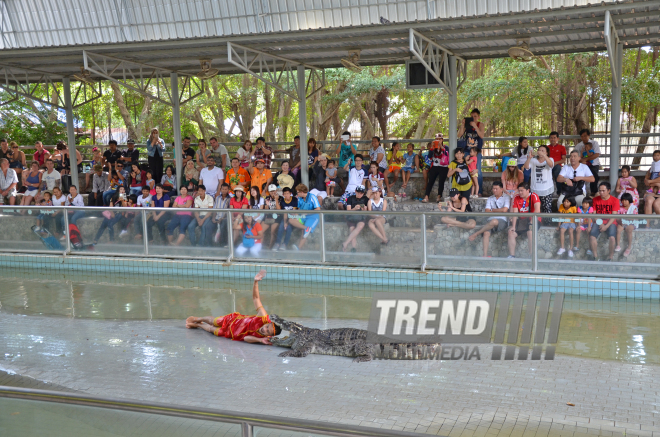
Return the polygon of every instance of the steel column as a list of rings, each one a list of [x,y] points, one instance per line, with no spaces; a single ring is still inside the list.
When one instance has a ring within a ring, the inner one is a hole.
[[[79,192],[81,188],[79,185],[78,176],[77,157],[75,141],[75,135],[73,115],[73,111],[71,95],[70,78],[64,77],[62,81],[63,85],[63,91],[65,104],[67,131],[67,140],[69,149],[72,185],[75,185]]]
[[[422,253],[422,260],[421,271],[425,271],[427,263],[427,249],[426,226],[426,214],[421,214],[421,231]]]
[[[309,180],[307,160],[308,160],[307,139],[307,125],[306,102],[306,92],[305,69],[305,65],[297,65],[297,72],[298,91],[299,101],[299,132],[301,148],[300,147],[301,170],[301,182],[309,187]]]
[[[234,256],[234,245],[233,228],[232,224],[233,222],[232,217],[232,213],[228,212],[227,215],[228,238],[228,246],[229,252],[227,260],[228,263],[231,262]]]
[[[321,239],[320,243],[321,255],[321,262],[324,263],[326,262],[326,255],[325,238],[324,219],[324,215],[320,213],[320,221],[321,235],[320,233]]]
[[[172,113],[172,119],[174,140],[175,160],[177,187],[177,192],[179,192],[182,182],[183,172],[184,172],[182,160],[182,146],[181,133],[180,110],[180,101],[178,85],[178,74],[175,72],[170,73],[171,89]]]
[[[448,135],[449,141],[448,146],[450,149],[450,157],[457,144],[457,88],[458,90],[457,81],[457,61],[456,56],[448,56],[449,68],[449,87],[451,91],[448,96],[449,102],[449,130]]]
[[[72,249],[71,247],[71,243],[69,231],[69,225],[68,210],[64,210],[63,212],[64,224],[64,233],[66,245],[65,246],[65,253],[67,254],[71,254]]]
[[[623,55],[622,53],[623,43],[617,43],[614,49],[614,60],[616,73],[613,73],[612,82],[611,117],[610,158],[610,170],[609,181],[612,187],[616,187],[618,176],[618,171],[620,167],[620,126],[621,96],[622,74],[622,61]]]
[[[145,255],[149,255],[148,244],[149,237],[148,239],[147,223],[148,219],[147,218],[147,210],[143,210],[141,211],[142,217],[142,222],[143,230],[142,234],[143,238],[144,248]]]
[[[532,271],[538,271],[538,226],[540,225],[537,220],[538,217],[536,215],[531,218],[532,222],[531,224],[532,230],[532,240],[528,243],[532,245],[531,255],[532,265]]]

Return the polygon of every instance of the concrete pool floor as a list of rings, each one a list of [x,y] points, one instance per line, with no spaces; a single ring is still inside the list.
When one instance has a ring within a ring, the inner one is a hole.
[[[376,361],[368,363],[354,363],[348,358],[313,355],[300,359],[276,357],[282,349],[220,339],[200,330],[186,330],[182,320],[102,320],[10,314],[0,314],[0,369],[91,395],[233,410],[450,436],[555,436],[608,435],[660,436],[660,395],[658,387],[660,366],[558,355],[554,361]],[[364,327],[365,321],[328,319],[327,327],[349,326]],[[309,326],[324,327],[321,320],[297,318]]]

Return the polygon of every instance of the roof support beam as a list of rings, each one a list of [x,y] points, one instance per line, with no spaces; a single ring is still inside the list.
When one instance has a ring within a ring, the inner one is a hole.
[[[617,48],[620,43],[620,41],[609,10],[605,14],[604,38],[607,48],[609,61],[612,73],[613,86],[619,88],[619,81],[620,73],[617,69]]]
[[[191,75],[182,75],[182,82],[180,90],[171,90],[171,74],[176,72],[163,68],[114,57],[83,51],[84,68],[90,72],[170,106],[174,106],[175,100],[180,106],[204,93],[204,81]]]
[[[466,61],[449,50],[441,46],[429,38],[411,28],[409,31],[409,50],[422,64],[426,69],[439,83],[447,92],[451,96],[465,80],[466,74]],[[450,66],[447,58],[451,55],[459,64],[452,77]],[[462,80],[457,80],[459,75],[462,75]],[[451,82],[451,84],[446,83],[447,77]]]

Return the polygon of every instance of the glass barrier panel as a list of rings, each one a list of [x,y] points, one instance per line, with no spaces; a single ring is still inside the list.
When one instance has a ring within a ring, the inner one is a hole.
[[[85,406],[17,399],[0,398],[0,428],[4,437],[47,435],[51,437],[90,436],[126,436],[161,437],[165,436],[208,437],[241,437],[241,426],[237,424],[192,419]]]
[[[320,434],[308,432],[303,432],[288,430],[275,429],[255,426],[253,429],[253,436],[256,437],[326,437],[326,434]]]
[[[427,266],[436,268],[470,270],[478,271],[489,270],[522,272],[532,270],[531,243],[531,224],[535,221],[529,217],[516,218],[515,229],[511,218],[501,217],[479,217],[466,213],[443,216],[427,216]]]
[[[654,219],[647,219],[643,216],[632,216],[618,215],[614,223],[608,226],[609,220],[600,218],[589,221],[580,222],[568,217],[557,216],[545,219],[544,224],[539,230],[538,251],[538,270],[543,272],[574,273],[583,272],[586,276],[590,273],[617,275],[657,275],[660,270],[660,227],[654,224]]]
[[[35,251],[50,251],[62,253],[66,250],[65,240],[59,240],[63,235],[62,211],[52,209],[33,207],[26,209],[19,209],[8,206],[0,206],[0,228],[3,232],[0,238],[0,250]]]
[[[140,210],[121,209],[109,207],[89,207],[68,211],[69,226],[72,230],[71,235],[71,251],[81,253],[90,252],[108,254],[135,255],[145,255],[144,246],[141,241],[136,241],[136,223],[141,224],[141,214]]]

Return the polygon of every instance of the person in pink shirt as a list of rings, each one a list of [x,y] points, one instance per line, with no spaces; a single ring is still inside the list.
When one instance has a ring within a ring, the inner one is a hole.
[[[169,244],[177,246],[182,243],[186,235],[186,231],[189,224],[192,219],[192,211],[181,211],[176,213],[172,219],[171,219],[167,229],[167,236]],[[194,199],[188,194],[188,190],[185,186],[180,188],[180,193],[173,202],[173,208],[191,208]],[[174,238],[173,234],[177,226],[179,229],[179,234],[176,241],[173,242]]]
[[[477,198],[479,190],[478,175],[478,171],[477,167],[478,161],[478,153],[477,147],[471,147],[469,150],[469,155],[466,160],[471,178],[473,182],[471,198]]]

